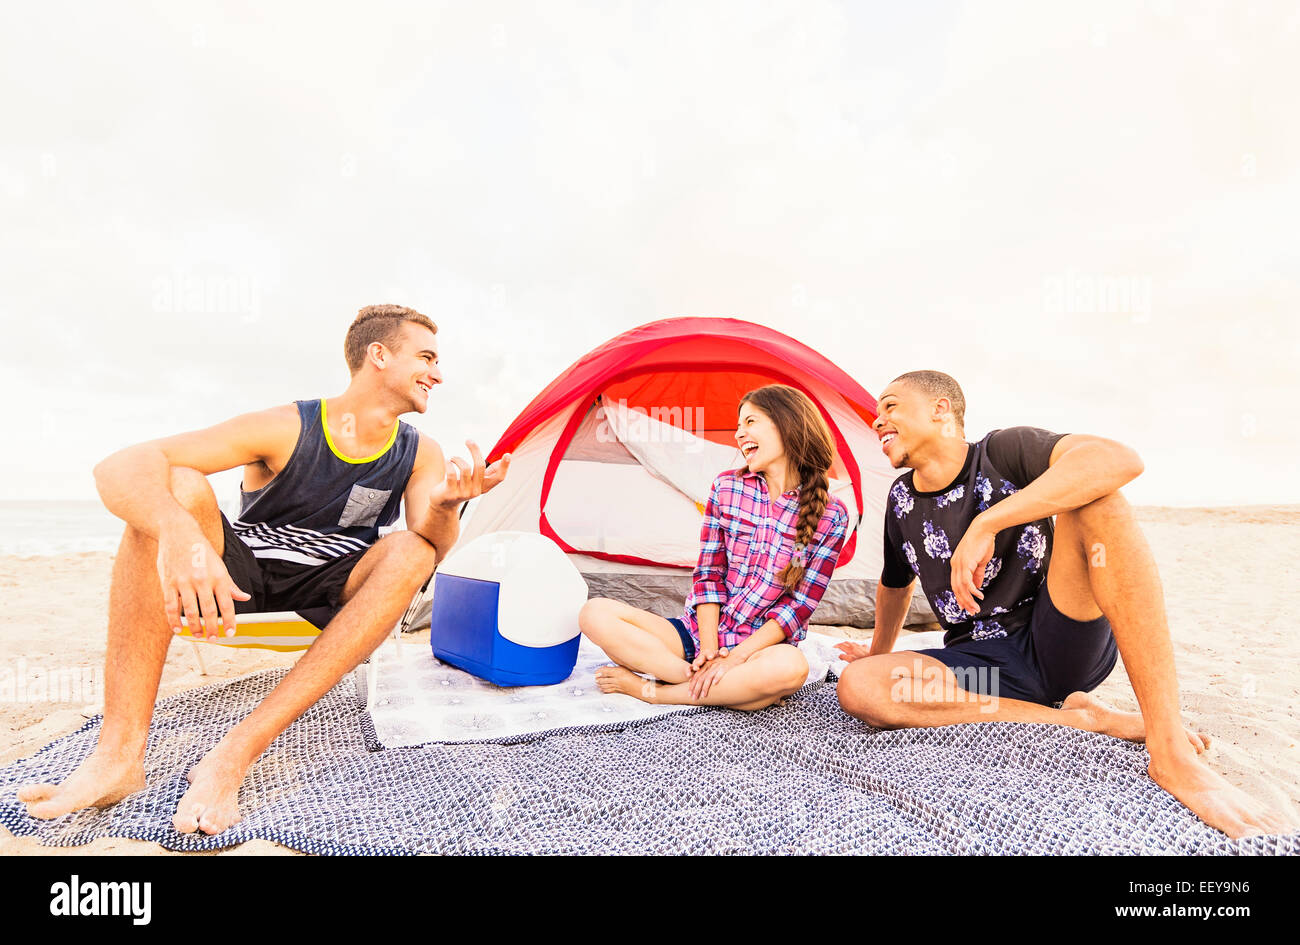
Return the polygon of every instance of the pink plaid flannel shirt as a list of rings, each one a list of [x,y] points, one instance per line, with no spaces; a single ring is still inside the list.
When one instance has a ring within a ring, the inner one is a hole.
[[[698,645],[699,631],[694,608],[704,603],[720,604],[718,645],[732,648],[772,619],[780,625],[789,642],[796,645],[806,637],[808,621],[823,595],[836,565],[846,534],[849,515],[843,502],[831,495],[807,552],[808,561],[803,579],[793,591],[787,591],[776,578],[793,554],[799,505],[797,489],[770,501],[764,477],[748,472],[726,472],[714,479],[705,510],[701,533],[701,551],[682,620]]]

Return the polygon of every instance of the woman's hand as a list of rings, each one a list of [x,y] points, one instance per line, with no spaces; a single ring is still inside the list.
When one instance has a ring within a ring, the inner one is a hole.
[[[731,669],[745,662],[748,656],[734,651],[730,653],[724,648],[719,651],[718,657],[705,664],[702,669],[696,671],[688,681],[689,692],[693,701],[699,702],[706,698],[714,685]]]
[[[726,647],[708,649],[707,644],[702,643],[700,651],[690,665],[690,673],[694,675],[719,658],[726,658],[729,651]]]

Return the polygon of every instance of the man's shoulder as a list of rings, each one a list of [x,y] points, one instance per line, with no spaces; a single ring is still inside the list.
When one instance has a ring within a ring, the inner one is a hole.
[[[1066,435],[1031,425],[1018,425],[1009,427],[990,430],[980,442],[987,444],[1003,444],[1039,441],[1049,439],[1054,441]]]
[[[884,521],[884,529],[887,536],[893,531],[896,536],[906,535],[910,524],[919,530],[920,524],[914,521],[917,517],[911,514],[917,500],[913,485],[913,471],[909,469],[894,480],[887,493]]]
[[[259,442],[277,441],[286,437],[296,441],[301,423],[299,408],[296,403],[288,403],[238,414],[219,424],[204,431],[196,431],[196,435],[243,440],[251,438]]]
[[[298,423],[301,416],[300,402],[290,402],[276,405],[255,413],[254,416],[264,416],[269,420],[281,422],[291,420]]]
[[[413,425],[407,424],[403,421],[398,421],[409,428],[411,432],[416,438],[417,443],[415,461],[417,468],[436,458],[446,460],[443,451],[439,443],[432,437],[416,429]]]
[[[899,505],[907,505],[910,509],[910,501],[913,497],[913,471],[909,469],[895,479],[889,488],[887,495],[887,502],[891,507]]]
[[[281,404],[242,415],[234,419],[250,428],[275,435],[291,435],[296,439],[302,420],[300,409],[297,401],[286,404]]]
[[[981,442],[984,454],[996,471],[1018,488],[1023,488],[1048,469],[1052,452],[1056,444],[1067,435],[1032,426],[1021,425],[991,431]]]

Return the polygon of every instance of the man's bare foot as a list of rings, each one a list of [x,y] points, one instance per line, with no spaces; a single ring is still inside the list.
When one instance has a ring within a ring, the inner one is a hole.
[[[1088,730],[1135,742],[1143,743],[1146,739],[1145,723],[1140,712],[1126,712],[1119,710],[1084,692],[1074,692],[1062,703],[1062,710],[1081,711],[1089,721]],[[1185,729],[1188,741],[1198,754],[1206,750],[1211,742],[1210,736]]]
[[[598,668],[595,675],[596,683],[600,690],[607,693],[615,692],[629,695],[648,703],[654,703],[658,684],[639,675],[620,665],[614,664]]]
[[[1297,826],[1285,816],[1274,811],[1234,786],[1194,755],[1171,753],[1173,757],[1158,759],[1154,755],[1148,766],[1148,773],[1153,780],[1199,817],[1203,822],[1235,839],[1256,835],[1288,834],[1297,831]]]
[[[108,806],[145,787],[143,764],[137,756],[128,758],[101,752],[97,749],[59,784],[45,783],[22,785],[17,792],[18,799],[26,804],[28,815],[40,819],[53,819],[84,808]]]
[[[221,754],[217,746],[186,774],[191,786],[179,801],[173,823],[176,830],[182,833],[193,833],[198,830],[210,835],[216,834],[239,822],[238,793],[247,769],[246,764],[228,759]]]

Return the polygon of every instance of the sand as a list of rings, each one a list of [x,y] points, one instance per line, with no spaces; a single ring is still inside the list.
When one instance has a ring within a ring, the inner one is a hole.
[[[1300,641],[1294,621],[1300,601],[1300,506],[1262,506],[1237,509],[1138,509],[1164,581],[1186,723],[1215,737],[1210,762],[1232,783],[1300,819]],[[105,654],[105,612],[113,555],[86,553],[54,557],[0,558],[0,679],[7,668],[12,676],[93,671],[98,683]],[[57,737],[76,729],[100,709],[94,702],[16,701],[16,691],[0,703],[0,765],[30,754]],[[297,655],[204,648],[207,675],[201,674],[191,643],[173,644],[164,671],[160,694],[166,696],[261,669],[291,665]],[[0,854],[254,855],[295,853],[269,841],[252,841],[216,854],[172,854],[154,843],[110,838],[72,849],[45,848],[29,838],[16,838],[0,827]],[[1096,692],[1121,708],[1136,709],[1136,702],[1121,666]],[[870,634],[848,628],[815,628],[861,639]]]

